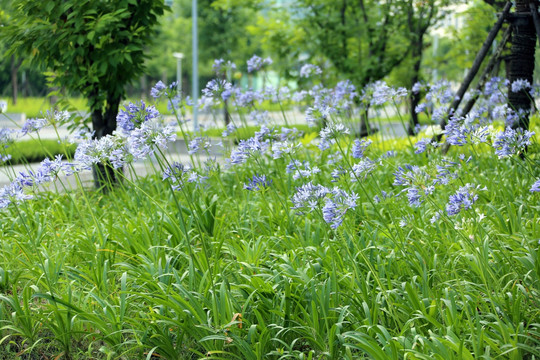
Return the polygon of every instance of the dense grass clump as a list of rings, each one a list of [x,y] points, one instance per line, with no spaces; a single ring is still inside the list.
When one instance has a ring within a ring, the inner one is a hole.
[[[89,164],[104,161],[122,165],[116,175],[124,180],[106,192],[76,188],[59,193],[43,191],[19,178],[3,190],[0,265],[0,316],[3,353],[39,357],[125,359],[359,359],[420,359],[537,358],[540,354],[540,212],[539,195],[535,187],[539,177],[537,137],[529,133],[508,134],[497,130],[497,120],[473,128],[469,122],[460,132],[445,132],[446,142],[460,135],[461,146],[454,145],[446,155],[423,129],[418,136],[405,139],[385,139],[380,133],[362,141],[349,134],[346,112],[334,102],[336,111],[321,119],[319,136],[287,127],[261,126],[252,137],[225,151],[225,157],[215,160],[206,155],[211,151],[208,139],[184,131],[191,165],[172,162],[163,150],[163,142],[175,138],[158,116],[128,130],[135,108],[127,109],[119,125],[125,134],[81,143],[70,164],[47,164],[51,178],[66,170],[78,178]],[[132,159],[152,155],[154,171],[145,177],[133,177]],[[229,137],[242,128],[242,120],[235,119]],[[399,95],[390,92],[387,99],[397,101]]]

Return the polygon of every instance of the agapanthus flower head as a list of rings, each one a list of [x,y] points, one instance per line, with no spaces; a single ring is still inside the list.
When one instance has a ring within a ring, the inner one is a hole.
[[[243,91],[239,89],[235,89],[234,100],[234,104],[239,107],[243,108],[244,107],[253,107],[264,99],[264,95],[259,91],[257,91],[250,89]]]
[[[232,134],[236,131],[237,127],[236,126],[234,123],[231,122],[226,126],[226,130],[222,132],[222,137],[226,137]]]
[[[157,82],[151,90],[151,95],[155,100],[159,98],[165,94],[167,89],[167,87],[161,80]]]
[[[351,181],[363,180],[376,168],[376,164],[371,160],[368,158],[362,158],[360,161],[352,166],[352,170],[350,175],[351,179]]]
[[[8,161],[11,160],[12,156],[11,154],[3,155],[5,154],[0,154],[0,164],[4,164],[3,163]]]
[[[352,157],[358,159],[364,157],[365,152],[368,147],[372,144],[372,140],[359,139],[355,139],[353,143],[352,150]]]
[[[334,139],[342,135],[349,134],[350,134],[350,130],[348,126],[341,122],[330,122],[325,128],[320,131],[319,136],[323,139],[327,140],[332,139]]]
[[[220,98],[225,101],[231,97],[232,93],[232,84],[226,80],[220,79],[213,79],[207,83],[206,87],[201,91],[205,97],[212,98],[216,100]]]
[[[429,138],[423,138],[414,144],[415,149],[415,153],[418,154],[422,153],[426,151],[428,146],[431,145],[432,145],[432,140]]]
[[[268,57],[264,59],[256,55],[253,55],[247,62],[247,69],[249,73],[259,70],[265,66],[270,65],[273,63],[272,58]]]
[[[236,149],[231,152],[230,162],[235,165],[242,164],[246,162],[249,158],[266,152],[269,146],[269,140],[263,140],[264,135],[260,132],[253,137],[246,140],[241,140]]]
[[[383,81],[380,80],[372,84],[371,87],[373,92],[372,94],[371,105],[375,106],[379,106],[384,104],[389,101],[398,101],[402,98],[406,97],[408,93],[406,89],[402,87],[396,89],[389,86]]]
[[[528,80],[524,79],[518,79],[513,82],[512,81],[511,88],[512,92],[518,92],[524,90],[530,89],[531,88],[531,84]]]
[[[423,112],[427,109],[427,104],[425,103],[421,103],[419,104],[415,107],[415,111],[417,114]]]
[[[407,164],[403,166],[398,166],[397,172],[394,172],[395,179],[392,185],[399,186],[407,186],[421,184],[425,184],[428,179],[429,179],[429,175],[423,170],[420,167]]]
[[[422,89],[423,91],[424,85],[420,82],[416,82],[411,89],[411,90],[414,94],[418,94]]]
[[[324,221],[329,224],[332,229],[336,229],[343,223],[344,217],[346,213],[349,209],[354,209],[357,205],[358,196],[353,192],[349,194],[342,190],[336,187],[334,187],[330,193],[330,196],[325,199],[325,204],[322,210],[323,216]]]
[[[539,179],[531,186],[530,191],[531,192],[540,192],[540,179]]]
[[[127,144],[129,152],[136,159],[144,159],[155,151],[156,146],[163,150],[167,148],[169,142],[176,140],[176,134],[175,127],[171,124],[166,124],[158,119],[144,122],[140,127],[133,130],[127,139]]]
[[[0,209],[8,207],[11,203],[19,204],[23,201],[28,200],[33,198],[33,196],[25,193],[23,187],[16,180],[0,189]]]
[[[268,111],[252,110],[248,115],[248,120],[260,126],[263,125],[267,124],[269,122],[270,118]]]
[[[441,80],[430,85],[425,97],[426,101],[433,102],[437,101],[441,104],[449,103],[454,99],[454,95],[451,89],[451,84],[446,80]]]
[[[449,197],[449,200],[446,209],[447,214],[450,216],[456,215],[463,210],[470,209],[474,203],[479,199],[477,194],[479,187],[475,187],[469,183],[464,186],[459,188],[457,192]]]
[[[315,185],[311,182],[309,182],[297,188],[295,193],[292,198],[293,207],[292,208],[293,210],[297,210],[297,214],[303,214],[307,211],[310,212],[314,210],[319,207],[322,201],[331,190],[324,186],[319,184]]]
[[[167,180],[170,182],[172,189],[176,191],[181,190],[185,186],[185,182],[187,182],[188,174],[192,171],[191,166],[182,164],[178,162],[174,162],[165,169],[162,178],[163,180]]]
[[[147,106],[141,99],[140,103],[130,103],[123,109],[119,111],[117,118],[117,126],[124,134],[128,134],[136,128],[140,127],[144,123],[157,118],[161,116],[159,112],[154,106]]]
[[[22,135],[27,135],[28,133],[40,131],[39,130],[49,124],[49,120],[46,118],[31,118],[26,121],[23,125],[20,131]]]
[[[301,145],[299,144],[295,144],[286,140],[284,141],[277,141],[272,144],[272,156],[274,159],[278,159],[282,157],[284,153],[285,154],[289,154],[294,153],[294,151]]]
[[[287,167],[287,173],[293,172],[293,180],[305,179],[309,179],[322,171],[316,166],[312,167],[308,161],[301,163],[297,160],[294,160],[289,163]]]
[[[300,72],[300,77],[304,78],[308,78],[314,75],[318,75],[322,74],[322,70],[317,65],[309,64],[305,64],[301,67]]]
[[[225,75],[228,71],[233,71],[237,69],[236,65],[235,63],[228,60],[226,63],[224,59],[215,59],[212,68],[215,74],[219,76],[221,75],[221,76]]]
[[[500,158],[507,157],[518,153],[524,149],[531,144],[530,140],[534,133],[530,131],[519,128],[517,129],[507,128],[506,130],[498,133],[495,137],[493,144],[495,151],[496,155]]]
[[[14,140],[14,135],[15,137],[16,132],[14,129],[4,128],[0,128],[0,147],[4,147],[5,148],[9,146]]]
[[[272,179],[267,179],[266,175],[253,175],[252,179],[248,179],[248,182],[244,184],[243,188],[250,191],[260,191],[268,187],[272,184]]]
[[[201,146],[206,150],[208,150],[211,146],[211,144],[208,137],[203,137],[199,136],[194,138],[189,142],[188,147],[188,154],[192,155],[198,152],[198,151],[201,147]]]

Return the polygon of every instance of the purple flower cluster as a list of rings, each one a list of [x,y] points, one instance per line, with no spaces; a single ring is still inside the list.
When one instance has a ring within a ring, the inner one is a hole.
[[[357,207],[356,203],[358,196],[354,193],[349,194],[337,187],[330,189],[321,185],[315,185],[311,181],[296,189],[296,193],[292,196],[293,210],[297,210],[298,215],[313,211],[320,208],[324,201],[322,209],[323,218],[326,223],[330,224],[331,228],[335,229],[342,224],[345,214],[348,210]]]
[[[233,92],[233,87],[231,83],[225,80],[217,79],[213,79],[207,83],[206,87],[202,91],[204,96],[216,100],[220,98],[224,101],[228,100],[232,96]]]
[[[524,90],[531,89],[532,86],[531,85],[529,81],[525,79],[517,79],[511,84],[511,88],[512,92],[518,92]]]
[[[353,143],[352,150],[352,157],[358,159],[363,158],[366,150],[372,143],[372,140],[359,139],[355,139]]]
[[[153,106],[148,106],[141,100],[140,104],[135,103],[130,103],[123,109],[119,111],[117,118],[117,126],[126,134],[128,134],[136,128],[142,126],[140,125],[144,123],[157,118],[161,116],[157,109]]]
[[[198,186],[204,183],[207,177],[201,175],[195,171],[188,165],[184,165],[178,162],[174,162],[165,169],[162,178],[164,180],[168,180],[170,183],[173,190],[176,191],[182,190],[187,183],[193,183]]]
[[[286,173],[293,173],[293,179],[296,180],[303,178],[305,179],[310,178],[315,175],[320,173],[322,171],[316,166],[312,167],[308,161],[301,162],[298,160],[293,160],[286,166]]]
[[[389,101],[398,101],[402,98],[407,96],[408,92],[405,88],[401,87],[396,89],[389,86],[383,81],[378,81],[372,84],[371,83],[372,92],[371,105],[375,106],[379,106],[384,104]]]
[[[301,67],[300,72],[300,77],[303,78],[308,78],[314,75],[318,75],[322,74],[322,70],[318,66],[311,64],[306,64]]]
[[[272,180],[271,179],[267,179],[266,175],[254,175],[250,180],[249,178],[248,183],[244,183],[244,187],[243,188],[250,191],[260,191],[268,187],[272,184]]]
[[[235,165],[242,164],[246,162],[248,158],[254,156],[258,154],[264,154],[268,150],[269,146],[269,140],[264,137],[269,134],[270,130],[264,126],[263,126],[260,131],[255,134],[255,136],[246,140],[241,140],[237,148],[231,152],[230,162]]]
[[[208,137],[196,137],[189,142],[188,147],[188,154],[192,155],[198,152],[201,147],[201,146],[206,150],[208,150],[211,146],[211,144]]]
[[[399,166],[397,171],[394,173],[395,179],[393,185],[406,187],[399,193],[407,192],[407,197],[410,205],[418,207],[423,202],[422,197],[425,195],[430,195],[434,190],[434,186],[429,184],[429,180],[430,178],[428,174],[417,166],[406,165],[403,167]]]
[[[494,149],[495,147],[495,154],[500,158],[507,157],[518,153],[531,144],[530,139],[535,133],[527,130],[524,131],[520,128],[516,129],[508,128],[504,131],[501,131],[496,135],[493,144]]]
[[[225,75],[227,71],[234,71],[237,69],[236,64],[232,62],[229,59],[226,63],[224,59],[215,59],[212,68],[214,72],[217,76],[221,76]]]
[[[462,210],[466,210],[471,208],[474,203],[478,200],[478,196],[476,192],[479,189],[474,187],[470,184],[466,184],[465,186],[459,188],[456,194],[450,195],[448,203],[446,207],[446,211],[449,216],[457,215]]]
[[[531,186],[530,191],[531,192],[540,192],[540,179],[539,179]]]
[[[349,194],[342,190],[336,187],[335,187],[330,191],[330,196],[325,199],[325,204],[322,210],[323,215],[323,219],[329,224],[332,229],[336,229],[343,223],[344,217],[346,213],[349,209],[354,209],[357,205],[358,196],[354,192],[349,195]]]
[[[270,65],[273,63],[272,58],[268,57],[264,59],[256,55],[252,55],[254,56],[248,60],[247,63],[247,69],[249,73],[259,70],[265,66]]]
[[[376,168],[376,164],[371,160],[368,158],[362,158],[361,161],[357,163],[352,166],[352,170],[350,175],[351,179],[351,181],[363,180]]]

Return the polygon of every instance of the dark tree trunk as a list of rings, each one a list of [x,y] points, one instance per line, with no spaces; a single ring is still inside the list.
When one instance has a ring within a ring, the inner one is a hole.
[[[11,59],[11,75],[12,91],[12,95],[13,105],[16,105],[18,94],[18,75],[17,77],[18,70],[22,62],[21,60],[17,63],[15,58],[12,54]]]
[[[512,34],[512,42],[509,66],[508,77],[510,84],[519,79],[527,80],[531,85],[533,82],[533,76],[535,61],[535,56],[536,34],[529,4],[530,0],[516,1],[516,10],[511,18]],[[529,89],[524,89],[518,92],[513,92],[510,85],[508,93],[509,106],[516,111],[522,113],[517,123],[511,124],[512,128],[521,128],[525,130],[529,128],[529,115],[531,108],[531,95],[528,93]]]
[[[359,136],[362,137],[366,137],[370,135],[373,132],[370,126],[368,121],[369,111],[369,105],[367,105],[361,115],[360,131]]]
[[[423,36],[421,35],[412,45],[412,57],[414,60],[413,69],[413,73],[411,78],[411,82],[413,86],[419,81],[420,75],[420,69],[422,60],[423,48]],[[416,108],[420,102],[421,96],[420,92],[416,92],[411,91],[410,96],[410,120],[409,125],[407,131],[409,135],[416,135],[416,128],[419,124],[418,115],[416,112]]]
[[[228,100],[224,100],[224,120],[225,126],[229,125],[230,121],[230,114],[228,108]]]
[[[91,114],[92,124],[94,132],[94,139],[99,139],[105,136],[112,134],[116,127],[116,119],[121,99],[121,96],[110,96],[105,107],[105,111],[98,108],[93,110]],[[114,169],[110,164],[104,164],[100,163],[95,166],[93,170],[94,183],[96,188],[106,192],[112,188],[112,186],[120,181]],[[116,171],[123,171],[121,169]]]

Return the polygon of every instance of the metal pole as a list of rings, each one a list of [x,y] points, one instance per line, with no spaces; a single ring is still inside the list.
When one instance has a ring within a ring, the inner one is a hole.
[[[182,59],[179,59],[178,66],[179,67],[177,77],[178,81],[177,85],[178,93],[180,100],[182,99],[182,76],[181,78],[182,70]]]
[[[179,96],[181,97],[181,59],[179,58],[177,58],[177,71],[176,75],[177,83],[177,88]]]
[[[192,0],[192,64],[192,89],[193,111],[193,122],[194,130],[197,130],[198,126],[198,61],[198,43],[197,20],[197,0]]]

